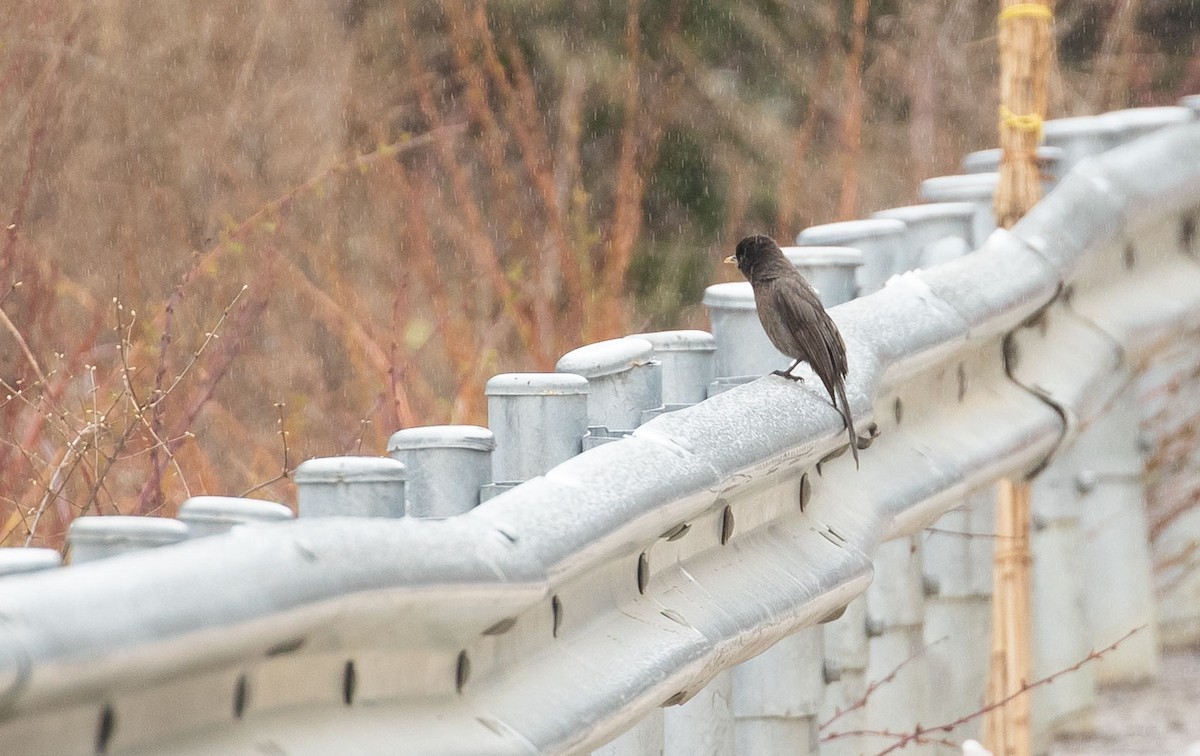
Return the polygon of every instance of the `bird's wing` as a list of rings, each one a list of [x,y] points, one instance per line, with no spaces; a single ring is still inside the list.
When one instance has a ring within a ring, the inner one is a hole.
[[[811,290],[807,289],[803,281],[788,277],[776,279],[772,288],[772,304],[784,317],[786,322],[803,325],[792,330],[791,335],[798,347],[826,388],[834,402],[834,384],[846,374],[845,348],[839,333]]]

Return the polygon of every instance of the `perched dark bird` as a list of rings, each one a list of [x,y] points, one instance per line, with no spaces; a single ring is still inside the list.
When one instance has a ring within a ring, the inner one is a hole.
[[[791,372],[802,362],[807,362],[824,385],[834,406],[843,416],[850,438],[850,447],[857,468],[858,464],[857,438],[844,388],[847,365],[845,345],[836,326],[823,307],[816,292],[787,258],[774,240],[765,234],[745,237],[737,245],[735,254],[726,258],[725,263],[736,264],[753,288],[758,316],[765,332],[776,349],[796,361],[785,371],[776,370],[772,373],[794,380],[801,380]]]

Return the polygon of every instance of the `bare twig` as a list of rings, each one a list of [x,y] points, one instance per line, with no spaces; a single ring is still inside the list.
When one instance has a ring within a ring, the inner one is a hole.
[[[169,385],[163,390],[162,383],[165,367],[161,351],[159,367],[156,373],[154,395],[146,405],[138,405],[130,382],[129,393],[134,399],[133,414],[144,427],[154,442],[150,450],[150,476],[140,491],[135,508],[136,512],[145,513],[158,509],[162,504],[161,482],[163,470],[168,463],[174,466],[185,489],[188,490],[186,479],[173,453],[179,442],[169,444],[163,441],[164,434],[161,421],[163,400],[170,395],[195,366],[211,343],[218,338],[218,332],[233,308],[249,287],[244,284],[229,304],[225,307],[213,328],[208,331],[199,347],[193,353],[189,361]],[[180,438],[188,438],[186,426],[181,432]],[[165,331],[163,348],[169,342],[169,336]],[[147,421],[146,408],[151,410],[151,417]],[[127,370],[125,376],[126,381],[131,381]],[[160,450],[164,456],[160,458]]]
[[[929,527],[924,530],[929,533],[933,533],[958,536],[969,538],[1004,539],[1011,539],[1013,536],[1007,536],[994,533],[988,533],[965,531],[933,527]]]
[[[79,515],[85,514],[96,499],[97,494],[102,488],[108,472],[115,463],[120,452],[133,434],[137,426],[133,423],[129,423],[122,434],[116,440],[112,454],[105,457],[103,465],[97,472],[96,479],[90,490],[87,498],[79,508]],[[110,419],[118,407],[124,402],[126,395],[125,387],[115,394],[110,404],[100,418],[91,424],[97,429],[109,427]],[[81,454],[75,454],[72,463],[72,468],[63,473],[62,480],[68,480],[74,469],[84,458]],[[30,528],[26,541],[26,545],[30,544],[36,533],[36,526],[40,518],[40,513]],[[55,492],[54,496],[55,500],[59,494]],[[52,489],[48,483],[47,487]]]
[[[218,339],[218,332],[234,307],[242,296],[249,289],[248,284],[243,286],[224,309],[212,329],[206,333],[201,345],[193,353],[189,361],[166,389],[158,393],[150,402],[150,407],[160,402],[175,389],[195,366],[201,356],[214,340]]]
[[[33,369],[39,381],[46,382],[46,376],[20,331],[1,306],[0,308],[0,321],[9,331],[17,342],[24,356]],[[10,292],[19,286],[19,281],[10,288]]]
[[[262,482],[242,492],[239,497],[244,498],[279,481],[289,479],[292,471],[291,464],[289,458],[288,435],[285,425],[285,413],[286,403],[277,401],[274,405],[278,413],[279,434],[282,446],[282,461],[280,473],[271,479]]]
[[[50,504],[58,499],[69,473],[64,476],[64,471],[70,461],[74,463],[85,453],[97,430],[97,426],[89,424],[82,429],[76,437],[72,439],[51,476],[50,480],[46,487],[45,493],[34,514],[32,522],[29,526],[24,546],[28,547],[32,542],[39,524],[46,509]]]
[[[886,735],[896,738],[896,742],[879,752],[876,756],[883,756],[903,748],[912,743],[931,742],[942,742],[929,740],[937,733],[949,733],[961,726],[1009,703],[1032,690],[1052,683],[1061,677],[1075,671],[1113,651],[1131,637],[1146,627],[1144,625],[1131,630],[1115,642],[1100,650],[1094,650],[1074,664],[1035,681],[1023,684],[1020,689],[1005,697],[947,723],[926,727],[918,724],[910,731],[903,733],[890,733],[881,731],[859,730],[836,732],[822,737],[823,741],[846,737],[865,735]]]

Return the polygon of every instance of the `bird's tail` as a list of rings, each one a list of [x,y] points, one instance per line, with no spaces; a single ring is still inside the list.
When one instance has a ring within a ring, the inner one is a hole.
[[[849,404],[846,395],[844,387],[844,382],[840,377],[835,380],[835,386],[838,398],[841,404],[840,410],[844,418],[848,431],[850,442],[850,448],[857,470],[859,467],[859,462],[857,442],[857,435],[853,423]]]

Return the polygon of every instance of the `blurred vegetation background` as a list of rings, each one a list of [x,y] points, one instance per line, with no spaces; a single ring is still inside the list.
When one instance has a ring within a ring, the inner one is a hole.
[[[189,493],[243,494],[291,501],[289,470],[308,456],[381,452],[390,432],[413,424],[486,421],[482,384],[495,372],[551,369],[558,355],[583,343],[638,330],[706,325],[697,303],[706,284],[729,277],[716,264],[741,234],[759,231],[790,239],[802,227],[914,201],[919,179],[955,171],[962,153],[994,144],[996,126],[996,6],[967,0],[799,2],[783,0],[501,0],[167,1],[96,0],[88,3],[12,3],[0,25],[0,544],[60,545],[68,521],[84,513],[171,513]],[[1066,0],[1058,4],[1059,67],[1052,82],[1053,117],[1172,102],[1200,90],[1199,3],[1192,0]]]

